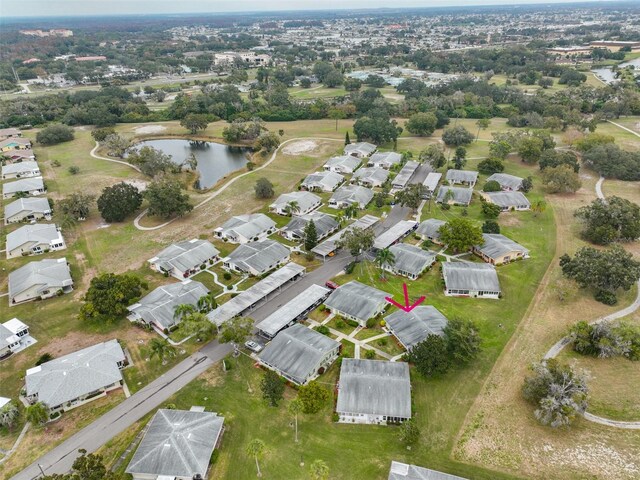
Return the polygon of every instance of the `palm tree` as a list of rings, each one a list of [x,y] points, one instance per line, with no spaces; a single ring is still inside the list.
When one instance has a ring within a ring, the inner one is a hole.
[[[217,302],[214,296],[210,294],[208,294],[199,298],[197,302],[197,308],[200,313],[208,313],[213,310],[218,306]]]
[[[284,210],[287,215],[291,216],[296,213],[300,213],[300,207],[298,202],[294,200],[289,202],[285,206]]]
[[[295,423],[295,442],[298,443],[298,414],[302,413],[303,408],[303,404],[301,400],[296,398],[289,403],[288,409],[290,414],[294,415]]]
[[[173,357],[176,355],[175,348],[169,344],[167,340],[163,340],[155,338],[150,341],[150,350],[151,348],[150,358],[158,357],[163,364],[165,363],[165,359]]]
[[[533,204],[532,208],[531,208],[533,212],[535,217],[542,213],[546,210],[546,202],[543,200],[539,200]]]
[[[318,459],[313,462],[310,466],[311,474],[311,478],[314,480],[326,480],[329,475],[329,468],[327,464],[322,460]]]
[[[198,337],[209,334],[213,330],[214,326],[207,318],[206,314],[200,312],[196,312],[183,318],[180,327],[183,333],[187,336],[195,335]]]
[[[344,214],[343,214],[345,218],[354,218],[357,216],[358,208],[355,204],[349,204],[344,210]]]
[[[257,476],[260,477],[262,476],[259,463],[259,459],[264,455],[266,447],[265,443],[259,439],[254,439],[249,442],[246,448],[247,455],[252,457],[255,459],[257,470]]]
[[[378,265],[381,270],[381,278],[385,279],[385,273],[384,267],[387,265],[391,266],[395,264],[395,257],[393,253],[388,249],[390,248],[386,248],[379,251],[376,256],[375,261]]]
[[[182,320],[183,318],[196,312],[195,306],[188,304],[180,304],[175,307],[173,316],[174,320]]]

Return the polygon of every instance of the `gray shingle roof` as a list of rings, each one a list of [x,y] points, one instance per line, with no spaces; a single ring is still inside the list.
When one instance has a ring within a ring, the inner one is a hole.
[[[483,263],[459,262],[442,262],[444,280],[448,290],[454,290],[485,291],[500,292],[500,286],[495,266]]]
[[[478,171],[471,171],[463,170],[451,169],[446,172],[446,181],[461,183],[459,182],[474,183],[477,181],[478,175]]]
[[[271,209],[283,209],[291,202],[297,202],[301,212],[306,212],[321,201],[320,197],[308,191],[300,191],[296,192],[286,193],[279,196],[270,206]]]
[[[76,399],[90,393],[123,380],[118,363],[125,361],[125,354],[116,339],[97,344],[55,359],[30,369],[26,373],[26,390],[28,396],[37,395],[38,401],[45,403],[48,407],[54,407]]]
[[[241,245],[228,256],[224,261],[235,265],[244,271],[249,272],[253,270],[261,272],[273,265],[283,261],[290,255],[290,250],[279,242],[270,239],[266,239],[261,241],[251,242]]]
[[[342,168],[346,171],[353,171],[360,165],[361,161],[357,158],[351,155],[344,155],[330,158],[324,165],[325,168]]]
[[[167,271],[175,268],[182,272],[198,267],[209,259],[218,255],[219,251],[209,242],[205,240],[194,239],[192,240],[184,241],[171,245],[162,251],[155,257],[148,261],[155,263]]]
[[[377,148],[377,146],[373,144],[366,142],[359,142],[355,143],[352,143],[344,146],[344,153],[348,155],[355,152],[361,153],[363,156],[367,156],[374,152]]]
[[[174,316],[175,308],[180,305],[191,305],[195,307],[199,299],[209,293],[208,289],[201,283],[196,281],[186,280],[185,281],[161,286],[151,292],[134,304],[128,307],[129,311],[134,313],[148,323],[156,323],[164,328],[168,328],[172,326],[176,323]]]
[[[258,213],[254,214],[250,214],[234,216],[227,221],[215,231],[221,231],[226,236],[230,236],[235,238],[239,236],[249,239],[251,239],[275,227],[276,223],[270,218],[264,214]]]
[[[401,362],[394,362],[344,358],[341,365],[336,412],[341,413],[354,413],[380,415],[384,415],[392,417],[411,418],[411,389],[408,364]]]
[[[518,190],[521,186],[523,179],[519,177],[513,175],[502,173],[495,173],[487,178],[487,182],[490,181],[495,181],[499,183],[503,189],[506,188],[513,190]]]
[[[28,192],[36,190],[44,190],[44,183],[42,177],[34,177],[30,178],[24,178],[11,182],[3,184],[3,195],[14,194],[20,192]]]
[[[2,166],[2,176],[13,174],[20,174],[24,172],[28,172],[39,171],[38,165],[36,161],[25,161]]]
[[[4,213],[5,211],[5,219],[12,217],[23,211],[33,213],[38,213],[42,214],[49,213],[51,210],[47,199],[40,197],[29,197],[27,198],[21,198],[5,206]]]
[[[523,193],[518,191],[513,192],[487,192],[482,194],[487,197],[489,201],[503,208],[508,208],[523,207],[530,208],[530,203]]]
[[[29,242],[36,242],[39,244],[49,244],[50,242],[59,238],[60,234],[55,224],[34,224],[32,225],[25,225],[12,232],[7,235],[6,244],[7,251],[12,251]]]
[[[224,418],[214,413],[206,412],[159,409],[149,424],[148,429],[138,447],[126,470],[127,473],[145,475],[163,475],[170,477],[192,478],[199,473],[204,478],[206,474],[212,453],[222,430]]]
[[[392,185],[397,188],[404,188],[407,184],[419,166],[419,163],[412,161],[408,161],[393,180]]]
[[[413,465],[405,464],[400,462],[392,461],[390,470],[388,480],[466,480],[464,478],[437,471]]]
[[[378,186],[384,184],[388,178],[390,174],[388,170],[378,167],[367,167],[359,169],[355,172],[352,178],[353,180],[358,182],[374,186]]]
[[[433,218],[421,222],[416,231],[416,233],[425,237],[433,238],[437,240],[440,236],[439,231],[440,227],[446,223],[445,221]]]
[[[372,155],[371,156],[368,162],[371,165],[377,165],[387,169],[396,164],[400,163],[402,159],[402,155],[396,152],[379,152]]]
[[[386,302],[385,298],[391,295],[375,288],[356,281],[353,281],[341,286],[333,291],[325,303],[326,306],[353,317],[365,321],[375,315],[381,305]]]
[[[390,247],[389,249],[394,256],[395,260],[394,264],[389,267],[396,271],[406,272],[414,275],[418,275],[435,262],[436,255],[432,252],[426,251],[419,247],[403,243],[399,243]]]
[[[380,250],[390,247],[393,243],[406,236],[410,232],[416,228],[418,222],[407,220],[403,220],[398,222],[376,238],[374,242],[374,248]]]
[[[471,188],[457,187],[443,185],[439,188],[437,197],[436,202],[443,202],[448,191],[451,191],[453,194],[452,202],[459,204],[467,205],[471,202],[473,191]]]
[[[314,213],[293,217],[291,220],[281,231],[284,233],[290,233],[295,234],[296,237],[303,238],[305,229],[312,219],[314,222],[319,239],[326,237],[331,232],[337,228],[338,224],[334,217],[328,214],[317,212],[312,212]]]
[[[501,234],[482,234],[485,242],[482,246],[475,246],[475,248],[487,256],[494,259],[498,258],[512,251],[519,251],[528,256],[529,250],[518,243]]]
[[[330,203],[341,203],[356,204],[360,206],[366,206],[372,199],[374,195],[372,190],[362,186],[356,185],[346,185],[337,189],[330,199]]]
[[[305,178],[301,185],[307,188],[319,188],[325,191],[333,191],[345,178],[339,173],[328,171],[324,171],[322,172],[316,172],[309,175]]]
[[[39,291],[50,290],[55,290],[70,286],[74,283],[71,278],[70,270],[65,258],[59,259],[46,259],[31,262],[9,273],[8,279],[9,285],[9,297],[10,299],[30,288],[37,286]]]
[[[409,312],[398,310],[385,318],[386,324],[393,334],[407,349],[411,349],[415,345],[423,341],[429,335],[433,334],[442,336],[448,320],[441,312],[431,305],[419,305]]]
[[[328,352],[340,348],[340,343],[318,332],[299,324],[296,324],[279,332],[271,342],[267,344],[259,356],[260,361],[282,372],[297,383],[302,384],[308,377],[318,370],[323,358]]]

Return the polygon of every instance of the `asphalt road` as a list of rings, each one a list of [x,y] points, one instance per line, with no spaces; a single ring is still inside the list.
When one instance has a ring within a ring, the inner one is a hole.
[[[191,356],[136,393],[44,455],[21,472],[13,477],[12,480],[31,480],[41,475],[41,467],[47,475],[56,473],[61,474],[69,471],[74,461],[79,455],[78,450],[83,449],[92,453],[160,405],[216,362],[220,361],[232,351],[231,345],[221,345],[215,340],[206,345],[197,353]],[[341,251],[318,268],[271,297],[251,312],[251,317],[258,322],[262,320],[313,284],[323,285],[328,280],[340,273],[352,259],[348,252]],[[396,204],[384,220],[374,228],[377,236],[410,214],[410,209]],[[411,183],[421,183],[431,169],[427,164],[421,165],[411,179]]]

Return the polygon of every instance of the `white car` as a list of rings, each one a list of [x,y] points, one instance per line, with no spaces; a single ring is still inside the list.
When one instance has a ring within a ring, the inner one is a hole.
[[[245,342],[245,347],[252,351],[256,353],[259,353],[263,348],[263,346],[255,342],[250,340],[250,341]]]

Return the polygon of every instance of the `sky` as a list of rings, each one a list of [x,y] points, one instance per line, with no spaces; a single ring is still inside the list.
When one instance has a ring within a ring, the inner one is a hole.
[[[51,16],[65,16],[129,14],[195,13],[200,12],[218,13],[231,12],[283,10],[313,10],[373,8],[433,7],[440,6],[506,5],[550,3],[566,3],[580,0],[395,0],[391,3],[387,0],[328,0],[321,2],[314,0],[273,0],[266,2],[262,0],[0,0],[0,16],[30,16],[34,17]]]

